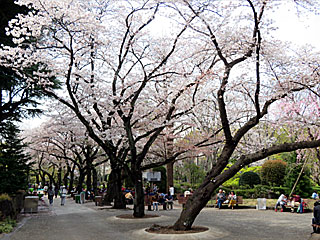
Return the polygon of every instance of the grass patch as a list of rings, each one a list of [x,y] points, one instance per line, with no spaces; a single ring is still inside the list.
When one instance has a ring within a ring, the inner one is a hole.
[[[3,233],[9,233],[13,230],[16,225],[16,221],[14,220],[10,220],[12,219],[8,218],[4,221],[1,221],[0,224],[0,234]]]
[[[254,206],[254,208],[257,204],[257,199],[243,199],[243,204],[240,204],[240,206]],[[267,208],[274,208],[275,205],[277,201],[277,199],[266,199],[266,204]],[[308,203],[307,208],[312,209],[316,200],[311,199],[307,199]],[[207,204],[207,206],[215,206],[216,204],[216,200],[212,200],[212,198]]]

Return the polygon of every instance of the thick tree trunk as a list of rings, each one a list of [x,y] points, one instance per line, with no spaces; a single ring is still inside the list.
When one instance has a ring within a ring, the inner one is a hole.
[[[49,177],[49,186],[52,186],[54,183],[54,179],[52,175],[48,175]]]
[[[70,179],[68,193],[70,193],[73,188],[74,180],[74,172],[76,167],[75,163],[70,171]]]
[[[125,199],[121,189],[122,187],[122,180],[121,169],[119,169],[113,168],[110,173],[107,185],[107,193],[104,198],[103,200],[103,204],[106,205],[111,205],[111,202],[114,201],[113,208],[118,209],[125,209],[126,207]]]
[[[42,172],[44,173],[41,175],[41,185],[43,188],[46,184],[45,178],[46,174],[47,173]]]
[[[134,177],[135,189],[134,207],[134,211],[133,216],[139,218],[145,217],[144,216],[145,214],[144,209],[145,211],[144,202],[144,194],[142,178],[142,173],[140,172],[138,173],[136,173]]]
[[[185,231],[186,230],[190,230],[194,221],[202,209],[206,206],[207,202],[211,199],[211,197],[214,192],[219,186],[219,185],[211,183],[208,183],[208,184],[204,186],[200,186],[188,200],[183,209],[179,218],[175,223],[173,227],[174,227],[175,230]]]
[[[114,172],[112,169],[111,171],[108,178],[107,187],[107,191],[105,197],[104,195],[103,204],[106,205],[111,205],[111,202],[112,204],[114,198],[113,187],[113,181],[115,181],[114,176]]]
[[[41,175],[40,171],[39,169],[39,174],[34,175],[36,176],[36,184],[38,184],[39,186],[40,180],[39,175]]]
[[[68,178],[70,170],[68,167],[66,174],[65,172],[65,174],[63,178],[63,183],[66,187],[69,186],[68,183]]]
[[[79,181],[77,187],[77,192],[80,193],[82,192],[82,188],[84,181],[85,176],[84,171],[79,169]]]
[[[97,195],[98,191],[97,192],[98,179],[97,172],[95,168],[93,166],[92,170],[93,182],[93,190],[95,195]]]
[[[91,165],[92,164],[88,165],[87,170],[87,180],[86,178],[87,191],[91,191],[92,189],[92,176],[91,172],[92,173]]]
[[[122,178],[121,169],[114,169],[114,178],[112,183],[112,187],[114,195],[114,201],[113,208],[118,209],[126,209],[126,204],[124,195],[122,192]]]
[[[61,173],[62,169],[60,167],[58,170],[58,177],[57,175],[58,179],[58,186],[62,186],[62,178],[61,180],[62,174]]]
[[[167,193],[169,193],[169,188],[172,186],[174,186],[174,182],[173,173],[174,162],[170,162],[172,163],[168,163],[166,167],[167,169]]]

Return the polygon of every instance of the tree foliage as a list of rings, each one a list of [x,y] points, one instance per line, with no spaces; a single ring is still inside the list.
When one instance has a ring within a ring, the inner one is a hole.
[[[23,77],[20,75],[32,75],[32,72],[39,68],[39,66],[36,62],[35,64],[23,67],[22,74],[17,74],[13,68],[0,65],[0,131],[6,120],[19,120],[24,117],[31,117],[42,112],[42,111],[39,107],[40,100],[48,96],[42,91],[44,87],[39,84],[33,84],[29,82]],[[8,22],[14,18],[19,14],[26,14],[30,11],[27,7],[18,5],[14,3],[14,0],[1,0],[0,17],[0,41],[3,47],[13,47],[17,45],[13,36],[7,34],[6,30],[8,27]],[[58,82],[53,75],[49,81],[52,89],[60,87]],[[29,41],[25,41],[24,48],[27,50]],[[43,69],[40,71],[44,72],[48,70]],[[29,35],[26,31],[23,35]],[[31,37],[26,37],[28,38],[31,42]]]
[[[241,175],[247,172],[254,172],[258,174],[260,173],[261,167],[262,166],[254,166],[250,167],[246,167],[241,169],[238,173],[223,184],[223,186],[227,187],[231,187],[234,188],[239,186],[239,182]],[[229,163],[226,169],[231,167],[233,165]]]
[[[27,180],[28,174],[30,170],[30,166],[29,159],[30,161],[30,156],[24,153],[25,148],[26,146],[23,142],[23,140],[19,138],[19,131],[16,126],[9,122],[6,127],[1,133],[0,150],[0,193],[14,193],[18,190],[23,190],[27,188],[28,181]]]
[[[278,186],[283,185],[285,177],[286,171],[287,163],[281,160],[268,160],[262,165],[261,172],[261,177],[264,184],[268,184],[274,186]]]
[[[286,117],[290,115],[290,121],[305,129],[303,118],[309,112],[286,107],[292,99],[302,99],[308,92],[318,98],[319,80],[319,53],[307,46],[298,49],[288,43],[276,40],[272,34],[276,27],[268,12],[276,8],[279,1],[254,1],[250,0],[222,1],[220,5],[215,1],[125,1],[89,1],[85,5],[82,0],[63,1],[44,0],[40,1],[18,0],[19,4],[31,5],[37,10],[36,14],[20,16],[11,24],[8,33],[14,37],[18,46],[14,48],[0,48],[0,64],[9,67],[32,83],[41,83],[45,91],[73,111],[85,127],[91,138],[98,143],[110,159],[112,169],[117,173],[124,167],[134,180],[136,191],[136,198],[133,215],[141,218],[144,214],[142,183],[142,166],[156,140],[170,126],[181,132],[181,137],[189,135],[186,127],[199,128],[199,115],[205,114],[210,124],[206,139],[197,145],[214,145],[217,156],[201,185],[189,199],[174,227],[177,231],[190,229],[196,217],[217,188],[247,165],[279,153],[320,146],[320,139],[294,140],[278,143],[273,132],[287,124]],[[153,23],[165,19],[169,22],[168,33],[159,37],[151,31],[159,28]],[[54,76],[63,81],[65,91],[52,91],[49,79]],[[30,49],[25,49],[23,29],[30,29],[35,40]],[[23,76],[24,66],[36,64],[40,66],[31,75]],[[275,111],[283,105],[290,114],[285,116]],[[234,165],[224,170],[232,158]],[[52,71],[42,72],[48,65]],[[172,161],[173,156],[163,162]],[[310,128],[318,125],[309,123]]]
[[[242,186],[247,185],[251,187],[252,188],[255,186],[253,185],[257,185],[261,183],[260,175],[254,172],[246,172],[242,174],[239,180],[239,185]]]

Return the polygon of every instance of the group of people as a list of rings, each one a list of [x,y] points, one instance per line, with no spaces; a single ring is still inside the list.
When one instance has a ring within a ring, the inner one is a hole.
[[[219,193],[218,191],[216,199],[217,201],[217,206],[220,210],[221,208],[223,203],[227,203],[229,208],[234,209],[234,205],[235,205],[237,201],[237,197],[234,191],[231,191],[227,197],[225,193],[222,189],[219,189]]]
[[[169,209],[170,206],[170,209],[173,209],[173,196],[169,194],[159,193],[155,193],[154,195],[150,195],[148,196],[152,196],[151,199],[153,209],[151,210],[156,211],[158,211],[158,205],[163,205],[165,206],[164,209]]]
[[[56,199],[59,191],[58,187],[55,187],[55,191],[52,186],[49,186],[47,193],[48,195],[49,204],[52,205],[53,205],[53,202],[54,196],[56,196]],[[61,206],[65,205],[65,201],[68,191],[65,186],[62,186],[60,189]]]
[[[275,212],[279,211],[278,210],[278,206],[282,207],[281,208],[281,212],[285,211],[286,207],[286,206],[290,208],[292,213],[294,212],[296,206],[297,208],[297,212],[299,213],[303,213],[305,208],[307,205],[307,204],[299,195],[293,194],[289,199],[285,194],[281,194],[276,203],[275,208]]]
[[[163,205],[165,210],[172,209],[173,209],[174,191],[174,187],[172,186],[169,187],[169,193],[163,193],[159,192],[159,189],[157,185],[155,184],[151,185],[146,186],[145,191],[145,196],[146,194],[149,198],[152,205],[152,209],[153,211],[157,211],[159,210],[158,206],[161,205]]]

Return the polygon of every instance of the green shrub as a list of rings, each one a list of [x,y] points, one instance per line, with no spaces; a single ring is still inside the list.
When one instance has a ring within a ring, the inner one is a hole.
[[[286,171],[287,163],[281,160],[268,160],[262,165],[261,172],[261,176],[263,184],[266,184],[274,186],[279,186],[283,185],[285,177]]]
[[[243,196],[243,198],[268,198],[275,199],[277,198],[283,193],[288,195],[289,194],[291,189],[286,187],[273,187],[266,185],[255,185],[255,187],[253,188],[241,189],[243,188],[237,189],[232,190],[235,191],[236,195],[241,196]]]
[[[261,182],[260,178],[258,174],[254,172],[246,172],[242,174],[239,180],[239,184],[240,186],[244,185],[248,185],[252,188],[255,185],[257,185],[261,183]]]
[[[9,218],[7,218],[4,222],[0,222],[0,234],[3,233],[10,233],[16,225],[16,221],[12,220]]]
[[[4,193],[5,194],[0,194],[0,202],[3,201],[7,200],[11,201],[11,199],[9,195]]]
[[[239,186],[239,180],[242,174],[246,172],[252,172],[259,173],[261,169],[261,166],[254,166],[250,167],[246,166],[247,167],[242,168],[238,173],[231,178],[225,182],[224,181],[223,186],[231,188],[238,188]],[[232,164],[228,164],[225,170],[226,170],[232,166]]]
[[[235,189],[233,190],[237,196],[242,196],[244,198],[256,198],[254,197],[255,191],[255,189]]]

